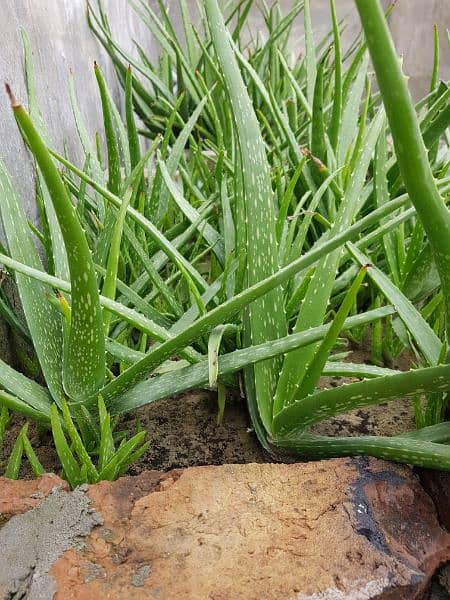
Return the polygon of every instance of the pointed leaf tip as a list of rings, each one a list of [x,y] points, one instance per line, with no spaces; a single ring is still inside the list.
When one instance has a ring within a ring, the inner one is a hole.
[[[20,103],[19,103],[14,95],[10,86],[7,82],[5,82],[5,86],[6,92],[9,98],[12,108],[20,107]]]

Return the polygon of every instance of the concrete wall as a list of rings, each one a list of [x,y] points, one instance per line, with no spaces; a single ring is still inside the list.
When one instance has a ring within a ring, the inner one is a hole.
[[[450,51],[447,36],[446,29],[450,29],[450,0],[399,0],[397,6],[392,14],[391,23],[398,51],[404,56],[404,70],[411,78],[411,84],[413,91],[416,95],[423,94],[429,89],[430,75],[433,63],[433,25],[437,24],[440,36],[441,78],[448,81],[450,77]]]
[[[450,0],[397,0],[397,4],[390,18],[390,23],[398,51],[404,58],[404,67],[406,74],[410,76],[410,83],[413,94],[416,98],[425,93],[429,87],[430,75],[433,63],[433,25],[437,23],[440,33],[441,63],[441,78],[450,79],[450,52],[447,40],[446,29],[450,29]],[[354,0],[336,0],[336,7],[339,19],[345,18],[347,25],[343,35],[344,47],[353,41],[359,30],[359,21]],[[329,0],[310,0],[311,6],[311,13],[316,41],[320,40],[330,29]],[[303,37],[303,25],[301,15],[294,27],[298,43],[297,47],[301,49]],[[252,30],[260,28],[259,10],[253,10],[251,18]],[[284,10],[288,10],[292,4],[292,0],[281,0]],[[390,4],[392,0],[382,0],[386,9]]]
[[[23,73],[23,56],[21,36],[22,27],[28,32],[34,56],[39,101],[52,142],[62,150],[63,140],[67,141],[68,149],[76,152],[78,147],[74,133],[74,125],[69,98],[67,81],[69,70],[73,71],[80,107],[92,135],[100,126],[101,122],[97,89],[92,67],[95,59],[101,65],[118,98],[118,91],[110,61],[104,55],[89,29],[86,19],[86,0],[1,0],[2,10],[2,42],[0,48],[0,79],[8,81],[14,89],[17,97],[26,101]],[[0,94],[0,157],[6,164],[17,183],[27,207],[33,214],[33,193],[31,171],[27,166],[26,153],[11,114],[6,96],[1,89]],[[128,8],[125,0],[104,0],[104,4],[110,16],[116,36],[126,48],[131,49],[133,37],[137,37],[150,51],[154,46],[146,30]]]
[[[97,60],[103,68],[117,98],[119,94],[109,60],[105,57],[88,28],[85,13],[86,0],[1,0],[2,40],[0,47],[0,80],[9,82],[19,98],[26,100],[22,66],[23,55],[20,29],[24,28],[28,32],[33,50],[40,104],[53,144],[61,151],[66,141],[71,157],[76,157],[79,152],[68,94],[67,75],[70,68],[74,74],[80,107],[92,136],[101,126],[98,96],[92,69],[93,60]],[[406,71],[411,77],[411,84],[416,95],[427,89],[432,61],[432,28],[435,21],[442,30],[442,75],[450,78],[450,53],[446,45],[445,28],[450,26],[450,0],[398,0],[392,19],[392,27],[400,53],[404,54]],[[0,159],[5,162],[16,183],[30,218],[35,216],[32,170],[9,108],[6,96],[0,88]],[[149,52],[156,52],[156,45],[150,38],[148,32],[138,21],[126,0],[103,0],[115,35],[126,48],[132,49],[132,39],[136,38]],[[326,32],[329,26],[328,0],[311,0],[313,18],[317,39]],[[345,39],[350,40],[359,28],[353,0],[337,0],[339,17],[349,16]],[[260,27],[260,20],[256,7],[251,16],[252,30]],[[295,30],[301,46],[302,26],[300,18]],[[0,323],[0,351],[5,335]],[[292,5],[292,0],[280,0],[286,9]],[[170,0],[176,9],[177,0]]]

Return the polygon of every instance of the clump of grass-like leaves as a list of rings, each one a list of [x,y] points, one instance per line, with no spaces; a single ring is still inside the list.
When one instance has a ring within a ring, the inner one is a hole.
[[[47,387],[43,387],[0,362],[0,404],[51,427],[64,471],[72,484],[117,476],[146,449],[141,432],[117,447],[110,418],[196,387],[218,388],[220,415],[228,387],[238,385],[236,374],[243,370],[248,407],[257,436],[267,449],[286,448],[307,457],[366,454],[433,468],[450,469],[450,424],[443,422],[450,379],[448,359],[448,199],[449,193],[448,84],[437,79],[437,56],[429,94],[414,107],[409,99],[378,3],[357,2],[369,43],[359,37],[346,53],[341,52],[341,27],[331,0],[332,31],[316,43],[307,0],[299,2],[284,16],[277,4],[263,12],[268,38],[242,41],[251,0],[222,17],[216,0],[199,2],[200,26],[194,29],[184,1],[180,5],[187,49],[181,47],[162,1],[159,16],[142,1],[133,5],[161,46],[160,59],[154,62],[139,48],[139,61],[128,56],[113,39],[104,9],[89,7],[90,22],[113,60],[125,92],[125,117],[119,115],[98,64],[94,67],[104,119],[105,153],[99,138],[93,142],[87,134],[71,82],[72,107],[85,159],[80,167],[48,148],[31,85],[29,91],[31,120],[21,105],[13,102],[18,125],[37,162],[41,228],[29,227],[8,175],[2,170],[1,210],[7,241],[0,260],[15,277],[26,320],[26,325],[1,295],[0,308],[18,334],[31,338]],[[419,430],[392,437],[331,438],[310,434],[311,425],[355,408],[407,397],[415,406]],[[349,340],[357,344],[371,333],[373,365],[352,364],[341,347]],[[302,58],[289,51],[292,24],[303,17],[306,48]],[[331,389],[320,389],[321,375],[352,376],[357,381]],[[400,373],[391,366],[396,356],[405,351],[414,354],[414,368]],[[368,68],[370,51],[381,91],[374,93]],[[44,270],[32,234],[42,246],[49,269]],[[32,69],[25,39],[27,76],[30,85]],[[393,107],[391,90],[401,90],[401,100]],[[141,152],[140,132],[148,141],[147,152]],[[139,132],[134,110],[141,118],[143,130]],[[403,127],[394,127],[399,112]]]

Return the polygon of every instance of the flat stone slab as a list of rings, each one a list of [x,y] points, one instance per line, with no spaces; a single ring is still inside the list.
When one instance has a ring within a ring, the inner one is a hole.
[[[450,559],[450,535],[439,526],[434,505],[410,469],[382,461],[359,458],[292,464],[256,464],[197,467],[167,472],[147,471],[136,477],[125,477],[113,483],[105,482],[70,493],[59,490],[57,506],[66,506],[62,497],[76,498],[69,502],[69,519],[78,513],[81,526],[71,523],[72,535],[66,544],[56,535],[58,550],[42,566],[53,584],[46,580],[38,599],[73,600],[128,599],[251,600],[412,600],[422,598],[432,575],[439,565]],[[13,517],[0,531],[0,547],[6,556],[13,541],[5,533],[23,530],[21,522],[31,514],[33,523],[42,518],[43,508],[51,540],[52,527],[48,516],[53,494],[28,513]],[[11,574],[0,568],[0,589],[12,589]],[[28,580],[32,585],[35,572],[31,568]]]

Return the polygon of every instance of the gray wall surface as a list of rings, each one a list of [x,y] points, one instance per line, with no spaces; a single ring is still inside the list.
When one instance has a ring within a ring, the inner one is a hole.
[[[93,70],[93,61],[97,60],[105,73],[115,96],[119,99],[118,88],[110,61],[103,53],[88,26],[86,16],[86,0],[1,0],[2,42],[0,49],[0,80],[9,82],[18,98],[26,104],[26,94],[23,73],[23,55],[21,29],[27,30],[32,48],[36,74],[38,99],[51,140],[60,151],[66,141],[68,150],[76,153],[78,146],[68,90],[68,78],[69,70],[73,72],[79,105],[90,131],[93,135],[101,124],[99,97]],[[34,202],[31,170],[27,162],[27,155],[14,122],[6,95],[1,88],[0,93],[0,159],[4,161],[23,196],[24,203],[32,215]],[[104,4],[119,42],[128,50],[132,49],[132,38],[137,37],[146,49],[157,51],[146,30],[128,7],[126,0],[104,0]]]
[[[450,51],[446,30],[450,30],[450,0],[399,0],[397,6],[392,13],[391,26],[399,53],[404,56],[404,70],[411,78],[411,87],[415,95],[424,94],[429,88],[431,71],[433,63],[433,25],[437,25],[440,36],[440,54],[441,62],[440,77],[448,81],[450,77]]]
[[[417,98],[428,91],[433,60],[433,25],[437,23],[440,34],[441,78],[450,79],[450,51],[447,40],[446,29],[450,29],[450,0],[398,0],[390,18],[390,24],[399,54],[403,56],[405,73],[410,77],[410,84],[413,95]],[[354,40],[360,29],[359,22],[354,0],[336,0],[336,8],[339,19],[345,19],[347,25],[343,35],[344,47]],[[320,40],[330,29],[330,21],[329,0],[310,0],[315,40]],[[298,40],[298,49],[302,47],[303,29],[302,14],[294,25],[294,31]],[[251,16],[252,33],[261,27],[261,21],[258,10],[254,9]],[[287,11],[292,4],[292,0],[281,0],[282,7]],[[386,9],[391,4],[391,0],[382,0]]]
[[[86,20],[86,0],[1,0],[2,41],[0,48],[0,80],[9,82],[19,98],[26,101],[23,73],[23,55],[21,37],[21,27],[28,32],[33,50],[40,106],[53,144],[60,152],[66,143],[70,155],[76,159],[78,146],[68,93],[67,79],[69,68],[73,72],[80,108],[92,135],[101,128],[98,94],[92,69],[93,61],[97,60],[105,72],[116,98],[121,99],[110,62],[104,55],[89,29]],[[450,27],[450,0],[398,0],[391,22],[398,49],[404,56],[405,71],[411,76],[411,85],[415,95],[427,90],[432,62],[433,23],[438,23],[441,32],[442,62],[441,76],[450,78],[450,54],[446,40],[445,29]],[[35,217],[32,169],[9,108],[6,96],[0,88],[0,159],[4,161],[16,183],[30,218]],[[115,36],[124,47],[131,50],[133,37],[150,52],[157,53],[157,46],[135,15],[126,0],[103,0]],[[316,39],[320,38],[329,28],[328,0],[311,0]],[[340,18],[349,15],[345,39],[350,41],[358,30],[358,22],[353,0],[336,0]],[[262,23],[255,5],[251,18],[252,29],[256,30]],[[302,40],[302,21],[301,16],[295,26],[299,48]],[[284,9],[288,9],[292,4],[292,0],[281,0]],[[5,334],[0,324],[0,347]],[[177,0],[170,0],[176,10]]]

